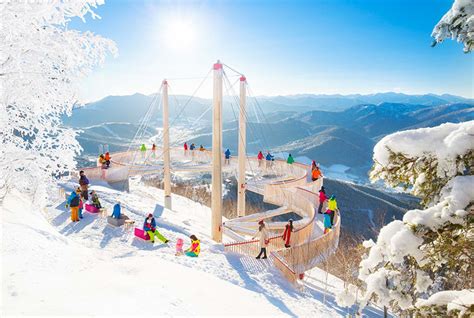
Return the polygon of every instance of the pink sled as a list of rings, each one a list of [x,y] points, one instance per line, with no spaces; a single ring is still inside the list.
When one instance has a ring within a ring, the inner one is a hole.
[[[100,209],[92,205],[86,204],[85,205],[85,209],[87,212],[94,213],[99,213],[100,211]]]
[[[134,231],[135,236],[140,238],[144,240],[150,240],[150,238],[147,232],[146,233],[143,229],[137,228],[135,228]]]

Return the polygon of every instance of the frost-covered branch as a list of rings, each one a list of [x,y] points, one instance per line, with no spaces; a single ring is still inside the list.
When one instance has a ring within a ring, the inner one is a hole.
[[[36,193],[40,187],[44,189],[51,180],[73,168],[75,163],[73,158],[81,149],[75,138],[75,131],[62,125],[61,118],[64,114],[70,115],[76,99],[76,80],[86,75],[95,67],[103,63],[107,53],[116,54],[116,47],[112,41],[89,32],[81,32],[67,28],[69,21],[76,17],[83,19],[90,14],[92,18],[98,18],[92,11],[104,1],[90,0],[66,1],[52,1],[30,2],[0,2],[0,52],[0,86],[1,90],[0,109],[0,198],[7,194],[8,190],[13,187],[25,192]]]
[[[451,9],[445,14],[434,28],[432,34],[434,38],[433,46],[448,38],[454,39],[464,44],[464,52],[471,52],[474,48],[474,1],[470,0],[455,0]]]

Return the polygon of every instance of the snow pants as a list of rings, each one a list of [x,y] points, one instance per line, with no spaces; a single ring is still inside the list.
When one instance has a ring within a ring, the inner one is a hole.
[[[80,208],[78,210],[78,216],[79,218],[83,218],[82,211],[84,209]]]
[[[157,238],[164,243],[168,240],[157,230],[153,231],[155,232],[149,231],[147,231],[147,232],[150,237],[150,241],[153,242],[154,242],[155,234]]]
[[[184,255],[191,257],[198,257],[198,256],[195,252],[189,251],[184,253],[186,254]]]
[[[74,221],[79,221],[78,213],[79,207],[70,207],[71,213],[71,219],[74,223]]]

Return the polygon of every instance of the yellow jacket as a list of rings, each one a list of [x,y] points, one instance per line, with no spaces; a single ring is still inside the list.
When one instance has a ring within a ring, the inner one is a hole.
[[[337,201],[334,199],[330,200],[328,202],[328,209],[332,211],[334,211],[338,209],[337,206]]]

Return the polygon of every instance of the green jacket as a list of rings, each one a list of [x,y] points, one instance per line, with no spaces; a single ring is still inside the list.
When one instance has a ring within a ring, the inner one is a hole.
[[[294,158],[291,156],[289,156],[287,160],[287,163],[290,164],[294,163]]]

